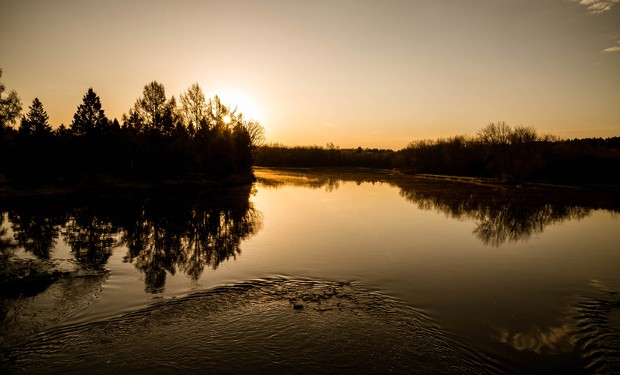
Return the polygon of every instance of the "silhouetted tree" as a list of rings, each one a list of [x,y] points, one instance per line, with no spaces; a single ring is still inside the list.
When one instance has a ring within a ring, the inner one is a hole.
[[[165,89],[163,85],[155,81],[153,81],[146,85],[143,90],[143,96],[136,101],[133,108],[134,112],[140,119],[146,130],[154,130],[162,133],[164,122],[169,111],[169,103],[166,98]]]
[[[263,145],[265,141],[265,135],[264,128],[258,121],[254,120],[246,120],[242,121],[242,125],[246,130],[250,138],[252,148],[255,148]]]
[[[123,129],[127,130],[132,133],[135,134],[142,132],[145,126],[142,118],[134,108],[130,108],[127,114],[123,114],[122,118],[123,124]]]
[[[11,128],[11,126],[15,124],[18,117],[22,109],[21,102],[17,94],[14,90],[11,90],[5,98],[3,94],[6,88],[4,84],[0,81],[0,135],[4,132]],[[0,69],[0,80],[2,77],[2,69]]]
[[[63,124],[62,124],[54,131],[54,135],[58,136],[59,137],[66,137],[70,134],[70,130]]]
[[[478,139],[484,144],[499,145],[504,145],[509,144],[512,136],[512,131],[510,127],[504,122],[499,122],[497,123],[491,123],[479,131],[477,134]]]
[[[99,96],[94,92],[92,88],[89,88],[83,99],[83,103],[78,106],[70,127],[72,133],[77,136],[82,136],[94,134],[95,131],[102,131],[107,127],[109,122],[104,112]]]
[[[254,155],[256,165],[262,166],[285,167],[322,167],[327,166],[350,167],[385,168],[390,169],[396,166],[395,161],[399,156],[393,150],[381,149],[363,149],[359,148],[353,149],[341,149],[334,146],[330,148],[315,146],[301,146],[289,147],[278,144],[269,144],[255,148]],[[398,165],[405,169],[405,162]]]
[[[164,110],[164,114],[162,120],[162,124],[160,132],[167,136],[171,136],[177,125],[180,121],[180,115],[177,107],[176,100],[173,95],[167,102]]]
[[[473,138],[459,136],[446,139],[415,141],[399,152],[400,157],[398,166],[409,173],[426,173],[499,178],[503,182],[537,181],[542,182],[573,182],[581,184],[618,184],[620,180],[618,173],[608,173],[620,167],[620,146],[616,140],[620,138],[598,139],[563,140],[549,135],[540,137],[534,128],[521,126],[511,127],[502,122],[488,124]]]
[[[208,115],[207,110],[208,112],[207,102],[204,94],[198,83],[194,83],[180,96],[181,104],[181,108],[180,112],[183,124],[187,128],[190,135],[193,135],[201,124],[207,124]]]
[[[29,107],[29,111],[22,119],[18,131],[20,135],[27,136],[49,136],[53,133],[51,127],[48,121],[49,118],[41,103],[38,98],[34,98],[32,105]]]
[[[215,128],[226,129],[233,126],[238,120],[238,115],[235,110],[231,110],[231,108],[221,102],[220,98],[216,94],[216,96],[208,101],[207,110],[207,118],[209,125],[209,129]]]

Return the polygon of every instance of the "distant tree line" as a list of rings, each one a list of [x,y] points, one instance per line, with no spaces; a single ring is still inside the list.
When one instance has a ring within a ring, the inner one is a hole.
[[[512,127],[502,122],[488,124],[474,136],[457,136],[432,140],[413,141],[406,147],[398,151],[371,149],[341,149],[330,144],[326,147],[315,146],[307,147],[288,147],[276,144],[260,146],[256,153],[256,165],[271,167],[320,167],[337,166],[399,169],[408,174],[431,174],[495,178],[506,183],[531,182],[542,182],[588,184],[620,184],[620,175],[616,171],[620,170],[620,137],[563,140],[551,135],[540,136],[534,128],[521,126]]]
[[[620,175],[616,171],[620,170],[620,137],[565,140],[552,136],[539,136],[534,128],[521,126],[511,127],[503,122],[489,124],[472,137],[460,136],[411,142],[407,147],[400,151],[400,168],[411,174],[435,174],[465,176],[492,177],[507,182],[533,181],[544,182],[563,182],[583,184],[620,184]]]
[[[278,144],[274,144],[262,145],[256,149],[255,159],[256,165],[270,167],[325,167],[329,166],[352,167],[361,167],[391,169],[395,167],[394,161],[395,151],[387,149],[372,149],[366,148],[342,149],[329,142],[326,147],[316,146],[303,146],[289,147]]]
[[[122,122],[107,118],[98,95],[90,87],[77,109],[69,126],[62,125],[56,129],[52,129],[48,116],[40,100],[35,98],[27,113],[20,118],[21,104],[18,95],[12,90],[7,97],[2,96],[5,86],[0,84],[0,173],[12,180],[20,181],[70,179],[85,179],[97,174],[114,175],[132,178],[171,178],[187,176],[203,176],[209,178],[218,178],[234,174],[250,174],[253,161],[253,149],[263,141],[263,127],[256,121],[244,119],[242,114],[221,103],[217,96],[207,100],[198,84],[194,84],[180,95],[180,105],[174,96],[167,98],[163,84],[153,81],[145,86],[142,95],[122,118]]]

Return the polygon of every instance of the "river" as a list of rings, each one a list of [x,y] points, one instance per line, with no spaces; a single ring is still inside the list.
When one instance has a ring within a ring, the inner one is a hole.
[[[25,199],[0,205],[0,256],[5,268],[15,274],[0,284],[2,331],[0,370],[17,373],[237,373],[612,373],[620,371],[620,202],[615,193],[542,186],[525,187],[494,185],[475,180],[436,179],[404,176],[392,171],[350,170],[274,170],[258,168],[254,186],[189,194],[171,191],[143,196],[127,194],[76,198],[65,197]],[[42,265],[41,276],[25,285],[32,275],[14,264]]]

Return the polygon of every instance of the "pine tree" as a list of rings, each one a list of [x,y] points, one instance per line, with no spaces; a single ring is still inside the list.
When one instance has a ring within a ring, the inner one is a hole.
[[[52,129],[48,122],[49,118],[41,103],[38,98],[34,98],[32,105],[29,107],[29,111],[22,119],[18,130],[19,134],[26,136],[46,136],[52,134]]]
[[[83,99],[83,103],[79,105],[69,128],[74,135],[79,136],[90,135],[97,131],[102,131],[109,123],[101,104],[99,96],[94,92],[92,88],[89,88]]]

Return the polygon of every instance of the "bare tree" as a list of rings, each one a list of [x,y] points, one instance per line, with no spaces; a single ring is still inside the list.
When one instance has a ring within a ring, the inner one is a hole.
[[[509,144],[510,142],[512,131],[510,127],[504,122],[498,122],[496,123],[491,123],[479,131],[477,134],[478,139],[483,143],[488,144],[493,144],[497,145],[504,144]]]
[[[265,133],[264,128],[258,121],[252,120],[248,120],[242,122],[243,127],[245,128],[249,135],[251,142],[252,147],[258,147],[264,144],[265,140]]]
[[[519,125],[521,126],[516,126],[512,132],[510,139],[512,144],[524,143],[528,143],[538,141],[539,139],[537,132],[532,126],[527,127]]]

